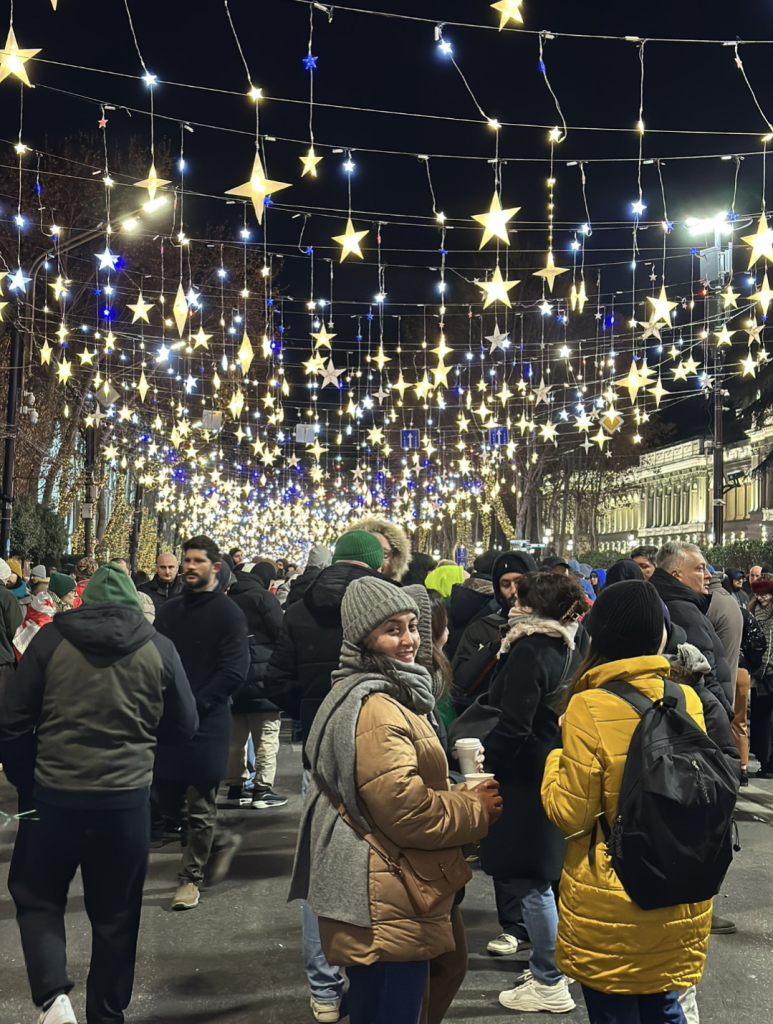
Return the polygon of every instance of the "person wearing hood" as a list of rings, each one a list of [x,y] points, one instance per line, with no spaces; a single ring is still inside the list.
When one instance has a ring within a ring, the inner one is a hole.
[[[727,568],[722,583],[723,588],[731,595],[741,608],[748,608],[749,600],[749,595],[744,588],[746,578],[743,570],[736,568]]]
[[[250,571],[259,581],[262,587],[271,593],[277,581],[282,578],[276,563],[267,559],[262,559],[257,562],[252,564]]]
[[[179,572],[179,564],[175,555],[170,552],[163,552],[157,555],[155,566],[155,575],[150,581],[139,586],[138,591],[149,596],[153,602],[157,611],[170,599],[181,595],[183,590],[183,579]]]
[[[557,913],[552,884],[559,877],[565,849],[564,838],[546,816],[539,797],[542,775],[548,753],[561,743],[558,715],[554,708],[556,692],[565,685],[582,659],[577,641],[578,618],[588,610],[585,594],[576,576],[541,572],[523,575],[515,582],[515,601],[509,613],[509,628],[500,650],[501,667],[494,678],[486,703],[499,709],[499,721],[485,739],[485,771],[493,772],[501,786],[504,805],[503,818],[481,846],[481,866],[494,880],[498,914],[503,933],[489,945],[492,955],[514,954],[521,960],[528,959],[531,976],[522,984],[499,994],[500,1003],[508,1008],[528,1012],[568,1012],[574,1008],[567,981],[555,961]]]
[[[244,612],[249,632],[250,667],[246,680],[233,695],[231,708],[232,718],[228,763],[225,781],[228,786],[228,800],[238,806],[247,804],[257,809],[283,806],[288,800],[274,792],[280,733],[281,711],[265,696],[264,683],[270,658],[277,645],[283,622],[283,614],[277,598],[266,589],[256,575],[237,566],[233,573],[233,582],[227,595]],[[245,790],[245,783],[249,778],[245,751],[251,734],[253,741],[255,774],[251,790]]]
[[[217,797],[220,781],[226,777],[231,726],[230,699],[247,678],[250,662],[247,622],[243,612],[226,596],[218,579],[223,563],[213,539],[197,535],[183,544],[183,572],[186,589],[181,597],[168,600],[157,612],[155,627],[174,644],[180,656],[196,700],[200,721],[199,728],[188,744],[180,748],[159,743],[154,772],[155,803],[167,819],[185,820],[183,809],[187,807],[187,834],[172,909],[188,910],[198,906],[202,884],[215,885],[226,876],[241,839],[217,826]]]
[[[427,575],[439,565],[429,554],[421,552],[413,552],[409,564],[407,571],[401,582],[404,586],[418,584],[425,585]]]
[[[486,690],[489,674],[495,666],[501,640],[515,596],[517,580],[523,575],[537,570],[535,561],[529,553],[520,551],[506,551],[497,556],[492,568],[492,580],[494,591],[490,613],[472,622],[464,631],[451,663],[454,676],[454,694],[459,707],[469,704],[469,699]]]
[[[117,565],[108,563],[94,573],[83,591],[81,608],[59,614],[33,638],[15,673],[0,695],[0,754],[9,780],[19,791],[21,807],[36,809],[33,819],[21,819],[9,875],[9,889],[14,900],[33,1001],[41,1010],[40,1024],[77,1024],[68,994],[74,986],[67,973],[64,915],[69,886],[79,864],[93,940],[86,1001],[89,1022],[120,1021],[131,997],[144,881],[149,848],[149,793],[157,742],[185,744],[199,726],[196,705],[176,648],[144,619],[133,583]]]
[[[21,626],[24,619],[24,612],[19,599],[12,590],[6,586],[12,575],[11,569],[7,562],[0,558],[0,692],[14,671],[16,664],[16,656],[13,644],[15,635]],[[26,587],[21,579],[16,587],[23,586],[26,594]]]
[[[639,564],[631,559],[619,559],[610,566],[606,572],[606,577],[605,586],[610,586],[616,583],[631,580],[643,581],[644,577],[643,572]]]
[[[321,572],[332,564],[333,554],[329,547],[322,545],[317,545],[310,551],[304,571],[294,580],[289,590],[284,606],[286,610],[293,604],[302,599],[308,589]]]
[[[593,588],[588,579],[583,572],[583,568],[575,558],[568,562],[570,570],[579,581],[588,598],[591,603],[595,600],[595,593]],[[590,567],[588,567],[588,577],[590,574]]]
[[[493,567],[500,552],[491,549],[477,556],[473,562],[472,573],[466,578],[454,582],[449,601],[449,640],[447,646],[448,657],[453,659],[466,628],[474,622],[498,610],[492,577]],[[425,581],[425,585],[432,586]]]
[[[302,597],[287,609],[278,643],[269,663],[264,686],[267,697],[300,724],[302,743],[306,742],[316,714],[330,690],[332,674],[337,667],[343,638],[341,606],[346,591],[353,581],[362,578],[379,578],[384,559],[383,548],[377,537],[366,531],[347,531],[336,542],[331,566],[321,570],[304,592]],[[304,902],[302,912],[304,968],[311,992],[311,1008],[316,1020],[332,1024],[339,1020],[344,980],[341,972],[327,963],[321,945],[316,917]],[[302,789],[304,794],[309,780],[309,764],[304,752],[304,774]],[[382,576],[391,587],[397,585]]]
[[[381,573],[396,582],[400,582],[404,576],[408,568],[410,557],[410,545],[404,531],[395,524],[381,519],[363,519],[354,523],[349,527],[347,532],[356,531],[365,531],[376,537],[383,548],[383,560]]]
[[[604,586],[606,582],[606,569],[597,568],[592,570],[589,575],[589,581],[597,598],[600,591]]]
[[[382,579],[360,578],[349,584],[342,601],[343,646],[332,689],[317,714],[306,748],[313,769],[305,800],[289,899],[306,899],[318,917],[326,960],[347,969],[350,1024],[375,1024],[418,1021],[427,982],[429,961],[454,948],[451,912],[455,893],[472,877],[461,847],[481,839],[502,811],[497,784],[491,780],[469,791],[449,789],[446,757],[426,717],[433,709],[437,695],[434,676],[415,659],[419,648],[418,609],[412,598]]]

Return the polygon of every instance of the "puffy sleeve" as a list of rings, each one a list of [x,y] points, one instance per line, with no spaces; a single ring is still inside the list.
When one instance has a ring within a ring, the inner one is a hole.
[[[580,694],[571,699],[565,715],[562,731],[564,747],[551,751],[546,762],[541,791],[543,805],[548,818],[567,835],[589,831],[603,807],[602,798],[603,769],[600,760],[601,743],[596,723],[586,702]]]

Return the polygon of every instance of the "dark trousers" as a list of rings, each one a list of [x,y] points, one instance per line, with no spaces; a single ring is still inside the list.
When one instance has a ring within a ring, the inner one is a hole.
[[[85,907],[92,929],[92,951],[87,986],[87,1024],[121,1023],[132,993],[143,890],[149,847],[149,804],[125,810],[73,810],[35,801],[36,813],[20,823],[9,874],[8,887],[14,901],[33,1001],[39,1006],[60,993],[68,993],[74,986],[67,973],[64,917],[69,887],[77,868],[81,868]]]
[[[230,833],[217,826],[217,795],[220,781],[205,780],[192,783],[178,781],[156,780],[154,784],[154,805],[158,806],[162,815],[181,823],[187,842],[183,850],[181,869],[178,876],[180,884],[192,882],[199,887],[203,885],[205,867],[212,854],[228,844]]]
[[[678,1000],[678,993],[674,991],[659,994],[645,995],[628,995],[606,994],[583,986],[582,990],[591,1024],[686,1024],[686,1019]]]
[[[350,984],[348,999],[350,1024],[419,1024],[428,967],[427,961],[411,961],[407,962],[378,962],[365,966],[347,967],[346,972]]]
[[[529,942],[530,939],[524,923],[522,901],[523,894],[521,882],[517,880],[512,882],[494,879],[494,888],[498,920],[502,932],[509,934],[523,942]]]
[[[758,681],[757,686],[752,692],[749,745],[751,750],[760,762],[763,772],[773,772],[773,694],[769,694],[763,691]]]
[[[451,921],[455,946],[455,950],[439,955],[429,962],[429,971],[426,984],[420,1024],[442,1024],[451,1005],[466,976],[468,964],[468,950],[464,923],[460,907],[454,906],[451,912]]]

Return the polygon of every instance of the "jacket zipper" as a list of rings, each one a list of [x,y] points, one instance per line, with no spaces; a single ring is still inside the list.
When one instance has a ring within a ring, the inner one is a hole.
[[[694,758],[691,759],[691,763],[696,773],[698,785],[699,786],[704,803],[709,804],[710,800],[704,777],[699,763]]]

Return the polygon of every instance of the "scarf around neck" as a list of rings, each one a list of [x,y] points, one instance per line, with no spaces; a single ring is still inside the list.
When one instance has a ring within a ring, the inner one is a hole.
[[[522,637],[537,634],[541,634],[560,639],[571,650],[575,650],[575,639],[578,627],[577,621],[567,621],[563,622],[538,616],[531,612],[520,608],[511,608],[509,615],[509,629],[502,643],[498,656],[499,659],[508,652],[513,644]]]

